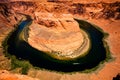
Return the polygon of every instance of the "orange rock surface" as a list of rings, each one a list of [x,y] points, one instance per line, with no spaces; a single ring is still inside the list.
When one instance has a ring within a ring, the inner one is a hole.
[[[33,22],[32,25],[28,26],[30,27],[29,30],[29,34],[28,43],[33,47],[41,51],[47,52],[51,52],[51,54],[57,55],[59,56],[72,58],[73,56],[73,58],[79,56],[83,54],[88,50],[90,45],[90,40],[89,42],[88,36],[84,31],[80,30],[78,23],[73,19],[72,15],[68,14],[59,14],[59,16],[56,15],[51,13],[38,13],[36,12],[35,14],[36,18],[36,22]],[[74,51],[82,47],[83,49],[80,54],[80,52],[75,53]],[[86,45],[85,47],[81,46],[85,44]],[[52,52],[56,52],[57,53],[54,53]],[[55,54],[58,53],[60,54]]]
[[[8,71],[4,70],[0,70],[0,80],[39,80],[37,79],[28,77],[28,76],[16,74],[9,73]]]

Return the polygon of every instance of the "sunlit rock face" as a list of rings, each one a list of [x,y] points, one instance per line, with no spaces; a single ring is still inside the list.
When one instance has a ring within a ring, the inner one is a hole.
[[[51,54],[49,55],[57,56],[55,57],[59,59],[70,58],[74,58],[83,54],[89,49],[90,42],[87,35],[84,31],[80,29],[78,24],[72,17],[72,15],[68,14],[60,14],[59,16],[51,13],[40,13],[36,12],[35,14],[36,18],[36,21],[32,23],[29,27],[29,32],[28,30],[29,35],[28,42],[31,46],[41,51],[43,51],[49,53]],[[81,48],[82,48],[81,51],[77,51]]]

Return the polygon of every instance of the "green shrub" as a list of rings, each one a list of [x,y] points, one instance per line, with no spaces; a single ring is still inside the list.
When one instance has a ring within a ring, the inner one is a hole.
[[[23,74],[27,74],[28,71],[32,66],[29,62],[24,60],[20,60],[16,59],[16,57],[15,56],[11,56],[11,64],[12,68],[10,69],[22,68],[21,74],[22,73]]]

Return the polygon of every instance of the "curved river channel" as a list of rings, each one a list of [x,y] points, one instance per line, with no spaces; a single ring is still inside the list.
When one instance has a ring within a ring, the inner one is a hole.
[[[99,63],[105,60],[106,60],[108,52],[106,48],[104,47],[105,45],[103,39],[105,35],[104,33],[99,30],[93,25],[85,21],[81,20],[75,20],[80,24],[80,28],[87,32],[88,36],[89,35],[91,42],[91,47],[87,55],[83,56],[84,57],[79,57],[75,59],[66,61],[67,60],[58,60],[51,57],[43,52],[36,49],[30,46],[27,42],[20,40],[19,41],[19,36],[20,32],[24,30],[24,28],[26,28],[29,26],[27,25],[31,23],[31,20],[24,20],[26,21],[22,21],[18,27],[9,37],[7,41],[8,48],[7,49],[8,53],[14,55],[18,58],[23,58],[21,59],[29,60],[30,63],[34,66],[35,66],[46,69],[56,71],[69,72],[78,71],[82,71],[88,69],[94,68],[94,67],[98,66]],[[28,37],[27,35],[26,37]]]

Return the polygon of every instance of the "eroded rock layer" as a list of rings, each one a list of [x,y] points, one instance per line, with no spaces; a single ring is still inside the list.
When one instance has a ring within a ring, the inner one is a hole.
[[[72,15],[68,14],[61,14],[58,16],[54,15],[56,14],[48,13],[36,13],[36,17],[37,21],[32,23],[33,24],[29,26],[29,32],[28,30],[29,35],[28,42],[31,46],[41,51],[48,52],[50,56],[51,55],[55,55],[58,57],[56,58],[62,59],[62,57],[74,58],[84,54],[89,48],[90,44],[90,40],[88,39],[88,35],[82,30],[80,29],[78,24],[72,17]],[[81,49],[81,51],[78,50]]]

